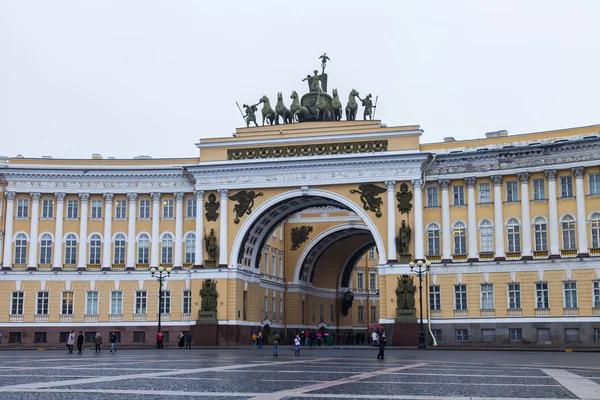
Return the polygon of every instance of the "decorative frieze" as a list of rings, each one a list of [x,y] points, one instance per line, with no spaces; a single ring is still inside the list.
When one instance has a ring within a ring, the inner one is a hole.
[[[386,152],[388,143],[387,140],[375,140],[374,141],[352,142],[312,144],[266,147],[254,148],[232,149],[228,149],[228,160],[261,159],[289,157],[314,156],[328,155],[349,154],[379,152]]]

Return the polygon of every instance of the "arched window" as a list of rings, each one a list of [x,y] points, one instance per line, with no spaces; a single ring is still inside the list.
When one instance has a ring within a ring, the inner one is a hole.
[[[150,239],[148,235],[142,232],[138,238],[138,255],[137,260],[138,258],[137,264],[149,264],[149,245]]]
[[[456,222],[453,227],[454,235],[454,254],[461,255],[466,254],[466,227],[464,223],[460,222]]]
[[[548,251],[547,238],[547,223],[545,219],[541,217],[537,217],[533,222],[534,228],[534,245],[535,251]]]
[[[173,256],[173,236],[169,233],[165,233],[162,238],[161,243],[161,264],[172,264]]]
[[[114,264],[124,264],[125,262],[125,245],[126,239],[124,234],[120,233],[119,233],[115,236],[114,241]]]
[[[25,264],[27,255],[27,237],[24,233],[20,233],[16,236],[15,243],[15,253],[14,264]]]
[[[428,251],[428,255],[440,255],[440,230],[439,226],[435,223],[430,223],[427,228]]]
[[[52,260],[52,236],[48,233],[44,233],[40,239],[40,264],[51,264]]]
[[[490,253],[494,251],[493,246],[493,226],[490,220],[484,219],[486,220],[481,221],[480,226],[480,248],[482,253]]]
[[[195,255],[196,251],[195,244],[196,237],[195,233],[190,233],[186,236],[185,243],[185,263],[194,263],[195,261]]]
[[[596,248],[600,247],[600,213],[596,212],[593,212],[590,218],[591,226],[592,248]]]
[[[569,215],[564,215],[561,222],[562,227],[563,249],[567,250],[576,249],[575,228],[575,220],[573,216]]]
[[[77,238],[75,234],[71,233],[66,236],[65,243],[65,264],[77,264]]]
[[[94,234],[90,237],[89,246],[90,251],[89,258],[89,264],[100,264],[101,256],[101,236],[98,234]]]
[[[520,225],[519,221],[515,218],[510,218],[507,223],[508,248],[508,252],[521,252],[520,241]]]

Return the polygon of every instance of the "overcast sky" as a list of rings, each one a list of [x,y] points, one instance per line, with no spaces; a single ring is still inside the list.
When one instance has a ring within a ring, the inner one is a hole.
[[[277,92],[282,91],[288,107],[290,91],[307,92],[304,77],[321,64],[317,57],[325,51],[331,59],[327,67],[329,89],[338,88],[344,106],[350,89],[379,96],[376,117],[391,126],[419,124],[425,131],[421,142],[439,141],[447,135],[460,139],[482,137],[486,131],[507,129],[510,134],[600,124],[600,1],[505,0],[499,1],[244,1],[56,0],[50,1],[0,0],[0,155],[45,156],[87,158],[93,153],[118,157],[149,155],[156,157],[196,157],[198,138],[228,136],[244,123],[234,102],[256,102],[264,94],[275,104]]]

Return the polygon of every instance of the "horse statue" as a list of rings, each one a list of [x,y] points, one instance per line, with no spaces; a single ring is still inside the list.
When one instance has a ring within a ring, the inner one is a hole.
[[[332,120],[331,115],[331,110],[330,110],[328,105],[324,98],[321,96],[321,92],[317,92],[317,100],[315,106],[317,110],[316,120],[322,119],[320,120],[324,121],[328,121]]]
[[[292,91],[291,97],[292,101],[290,108],[290,110],[293,114],[294,119],[298,122],[304,122],[310,116],[310,112],[307,107],[305,107],[300,104],[299,97],[296,91]]]
[[[333,89],[333,99],[331,103],[331,108],[333,115],[333,120],[336,121],[340,121],[342,117],[342,106],[341,102],[339,98],[337,89]]]
[[[352,89],[350,93],[348,98],[348,102],[345,109],[346,116],[346,120],[351,121],[355,120],[358,107],[358,105],[355,99],[355,97],[359,95],[359,91],[358,93],[355,89]],[[263,114],[264,116],[264,112],[263,110]]]
[[[273,125],[275,121],[278,125],[278,118],[277,118],[275,110],[272,109],[270,105],[270,101],[266,95],[265,95],[258,101],[263,104],[262,113],[263,119],[262,124],[264,127],[265,119],[268,121],[269,125]]]
[[[285,106],[283,102],[283,97],[281,92],[278,92],[277,97],[277,103],[275,108],[276,114],[276,119],[278,123],[279,121],[279,117],[281,116],[284,124],[289,124],[293,123],[294,118],[292,112],[288,109]]]

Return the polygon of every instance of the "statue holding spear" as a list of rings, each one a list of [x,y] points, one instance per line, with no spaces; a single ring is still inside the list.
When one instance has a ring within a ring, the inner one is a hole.
[[[237,101],[236,100],[236,104],[243,118],[246,123],[247,127],[249,127],[251,121],[252,122],[254,123],[257,128],[259,126],[258,125],[256,121],[255,112],[257,112],[258,110],[257,106],[261,103],[259,103],[252,105],[243,104],[244,109],[245,107],[246,114],[243,113]]]
[[[371,100],[372,96],[373,95],[369,94],[363,99],[361,99],[360,96],[357,96],[361,102],[364,108],[364,114],[363,112],[364,120],[367,120],[367,115],[369,118],[370,121],[374,115],[373,108],[376,108],[376,105],[377,104],[373,105],[373,101]]]

